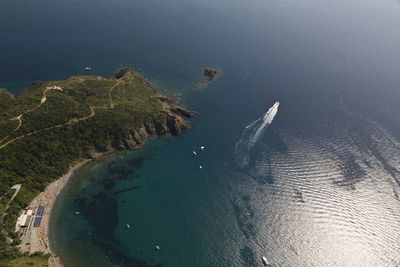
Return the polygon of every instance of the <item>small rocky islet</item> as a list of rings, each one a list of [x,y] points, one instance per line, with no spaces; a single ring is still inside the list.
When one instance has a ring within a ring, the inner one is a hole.
[[[217,79],[221,71],[221,70],[213,68],[207,67],[206,67],[202,69],[203,80],[197,82],[195,86],[199,89],[203,89],[209,86],[210,83]]]

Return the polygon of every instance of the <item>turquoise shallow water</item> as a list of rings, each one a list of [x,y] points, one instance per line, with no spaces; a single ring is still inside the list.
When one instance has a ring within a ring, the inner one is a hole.
[[[67,266],[144,266],[148,265],[177,266],[260,266],[262,256],[266,256],[273,266],[396,266],[400,264],[399,226],[400,137],[398,74],[400,63],[398,48],[400,44],[399,15],[400,5],[394,1],[293,1],[169,1],[41,0],[30,3],[14,1],[2,1],[0,11],[0,31],[5,38],[0,43],[0,85],[18,93],[34,79],[60,79],[75,74],[92,74],[111,75],[121,64],[135,67],[162,90],[182,94],[182,103],[200,113],[192,121],[192,128],[187,134],[165,140],[153,139],[138,151],[126,152],[77,172],[57,203],[51,225],[54,250],[61,254]],[[234,151],[246,125],[260,117],[277,101],[281,103],[277,116],[248,155],[251,160],[246,168],[239,167]],[[198,91],[192,85],[201,78],[201,70],[205,65],[222,69],[222,76],[204,91]],[[92,66],[94,71],[84,72],[84,66]]]

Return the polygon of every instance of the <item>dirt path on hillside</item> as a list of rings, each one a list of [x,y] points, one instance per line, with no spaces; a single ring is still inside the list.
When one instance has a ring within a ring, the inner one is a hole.
[[[13,195],[7,203],[7,204],[4,210],[3,214],[0,215],[0,221],[1,227],[0,231],[4,231],[7,238],[10,243],[13,241],[11,240],[13,239],[9,238],[8,233],[6,230],[6,229],[3,224],[4,222],[4,218],[7,213],[7,211],[9,208],[11,203],[14,199],[20,190],[21,188],[21,184],[17,184],[13,186],[10,188],[16,190]]]
[[[12,139],[1,145],[0,145],[0,149],[4,148],[11,143],[12,143],[25,137],[28,136],[56,128],[59,128],[69,124],[76,123],[81,121],[86,120],[92,117],[96,114],[94,109],[99,108],[110,109],[114,108],[114,106],[112,98],[112,92],[114,88],[120,84],[121,80],[118,80],[109,90],[109,94],[110,104],[108,108],[108,106],[90,107],[90,114],[87,116],[80,118],[76,118],[72,119],[67,122],[49,127],[31,132],[17,137]],[[51,88],[52,87],[47,87],[45,91],[43,92],[43,96],[39,105],[34,108],[23,113],[11,119],[18,120],[20,122],[18,126],[13,132],[14,132],[20,128],[22,124],[22,120],[21,119],[24,114],[31,112],[35,110],[45,103],[47,99],[46,96],[47,90],[48,92]],[[8,138],[8,136],[6,137],[0,141],[0,144],[6,139]]]
[[[15,132],[22,126],[22,119],[23,115],[27,114],[28,113],[32,112],[38,108],[46,102],[47,98],[46,94],[50,89],[51,91],[51,87],[46,87],[42,95],[43,95],[41,99],[40,104],[35,107],[32,109],[26,111],[22,113],[17,116],[10,119],[11,120],[18,120],[19,123],[18,126],[12,131]],[[9,135],[7,136],[1,140],[0,139],[0,144],[4,142],[9,136]]]

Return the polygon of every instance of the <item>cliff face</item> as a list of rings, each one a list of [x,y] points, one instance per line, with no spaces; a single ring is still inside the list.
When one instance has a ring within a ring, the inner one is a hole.
[[[115,137],[111,145],[113,149],[126,150],[138,149],[145,141],[151,138],[158,137],[166,138],[172,135],[179,135],[185,133],[190,127],[190,123],[186,120],[193,116],[193,112],[178,105],[178,100],[161,94],[155,89],[152,86],[149,82],[129,68],[125,68],[118,72],[114,77],[115,79],[124,81],[130,84],[133,80],[137,80],[141,81],[141,91],[137,92],[139,95],[151,91],[150,95],[151,95],[147,102],[152,103],[156,106],[161,108],[161,111],[157,110],[155,113],[160,112],[158,118],[147,119],[142,123],[133,127],[129,127],[129,121],[123,132],[123,134]],[[118,87],[113,94],[117,100],[119,92]],[[130,94],[126,93],[119,99],[127,99],[126,96]],[[138,95],[132,95],[132,103]],[[144,110],[146,110],[147,106],[143,106]]]
[[[165,110],[165,119],[160,121],[154,122],[153,123],[149,122],[144,123],[141,127],[130,131],[121,138],[113,143],[113,147],[117,149],[130,149],[130,150],[139,148],[145,141],[156,136],[164,138],[168,137],[172,135],[178,135],[182,134],[187,131],[190,127],[190,123],[186,119],[193,116],[193,112],[189,110],[179,106],[174,105],[170,105],[172,99],[168,99],[168,102],[163,102]],[[159,99],[162,101],[164,99]]]

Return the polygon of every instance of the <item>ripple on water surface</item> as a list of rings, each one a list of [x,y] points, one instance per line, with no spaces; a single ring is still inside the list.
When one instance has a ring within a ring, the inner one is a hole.
[[[261,177],[263,173],[272,176],[273,182],[262,185],[263,190],[256,190],[261,186],[241,184],[237,193],[251,196],[251,205],[256,214],[257,220],[250,219],[255,225],[251,230],[246,228],[247,234],[254,232],[254,238],[246,242],[261,256],[266,252],[273,263],[286,265],[347,266],[380,266],[395,265],[399,262],[400,248],[400,235],[399,230],[400,224],[398,192],[399,188],[397,184],[400,153],[398,144],[394,138],[374,123],[369,122],[363,131],[329,128],[311,136],[304,134],[293,135],[280,133],[282,139],[287,147],[284,153],[268,148],[268,142],[264,151],[259,153],[248,178]],[[243,226],[243,219],[238,219],[238,224]],[[247,255],[244,248],[243,254]]]

